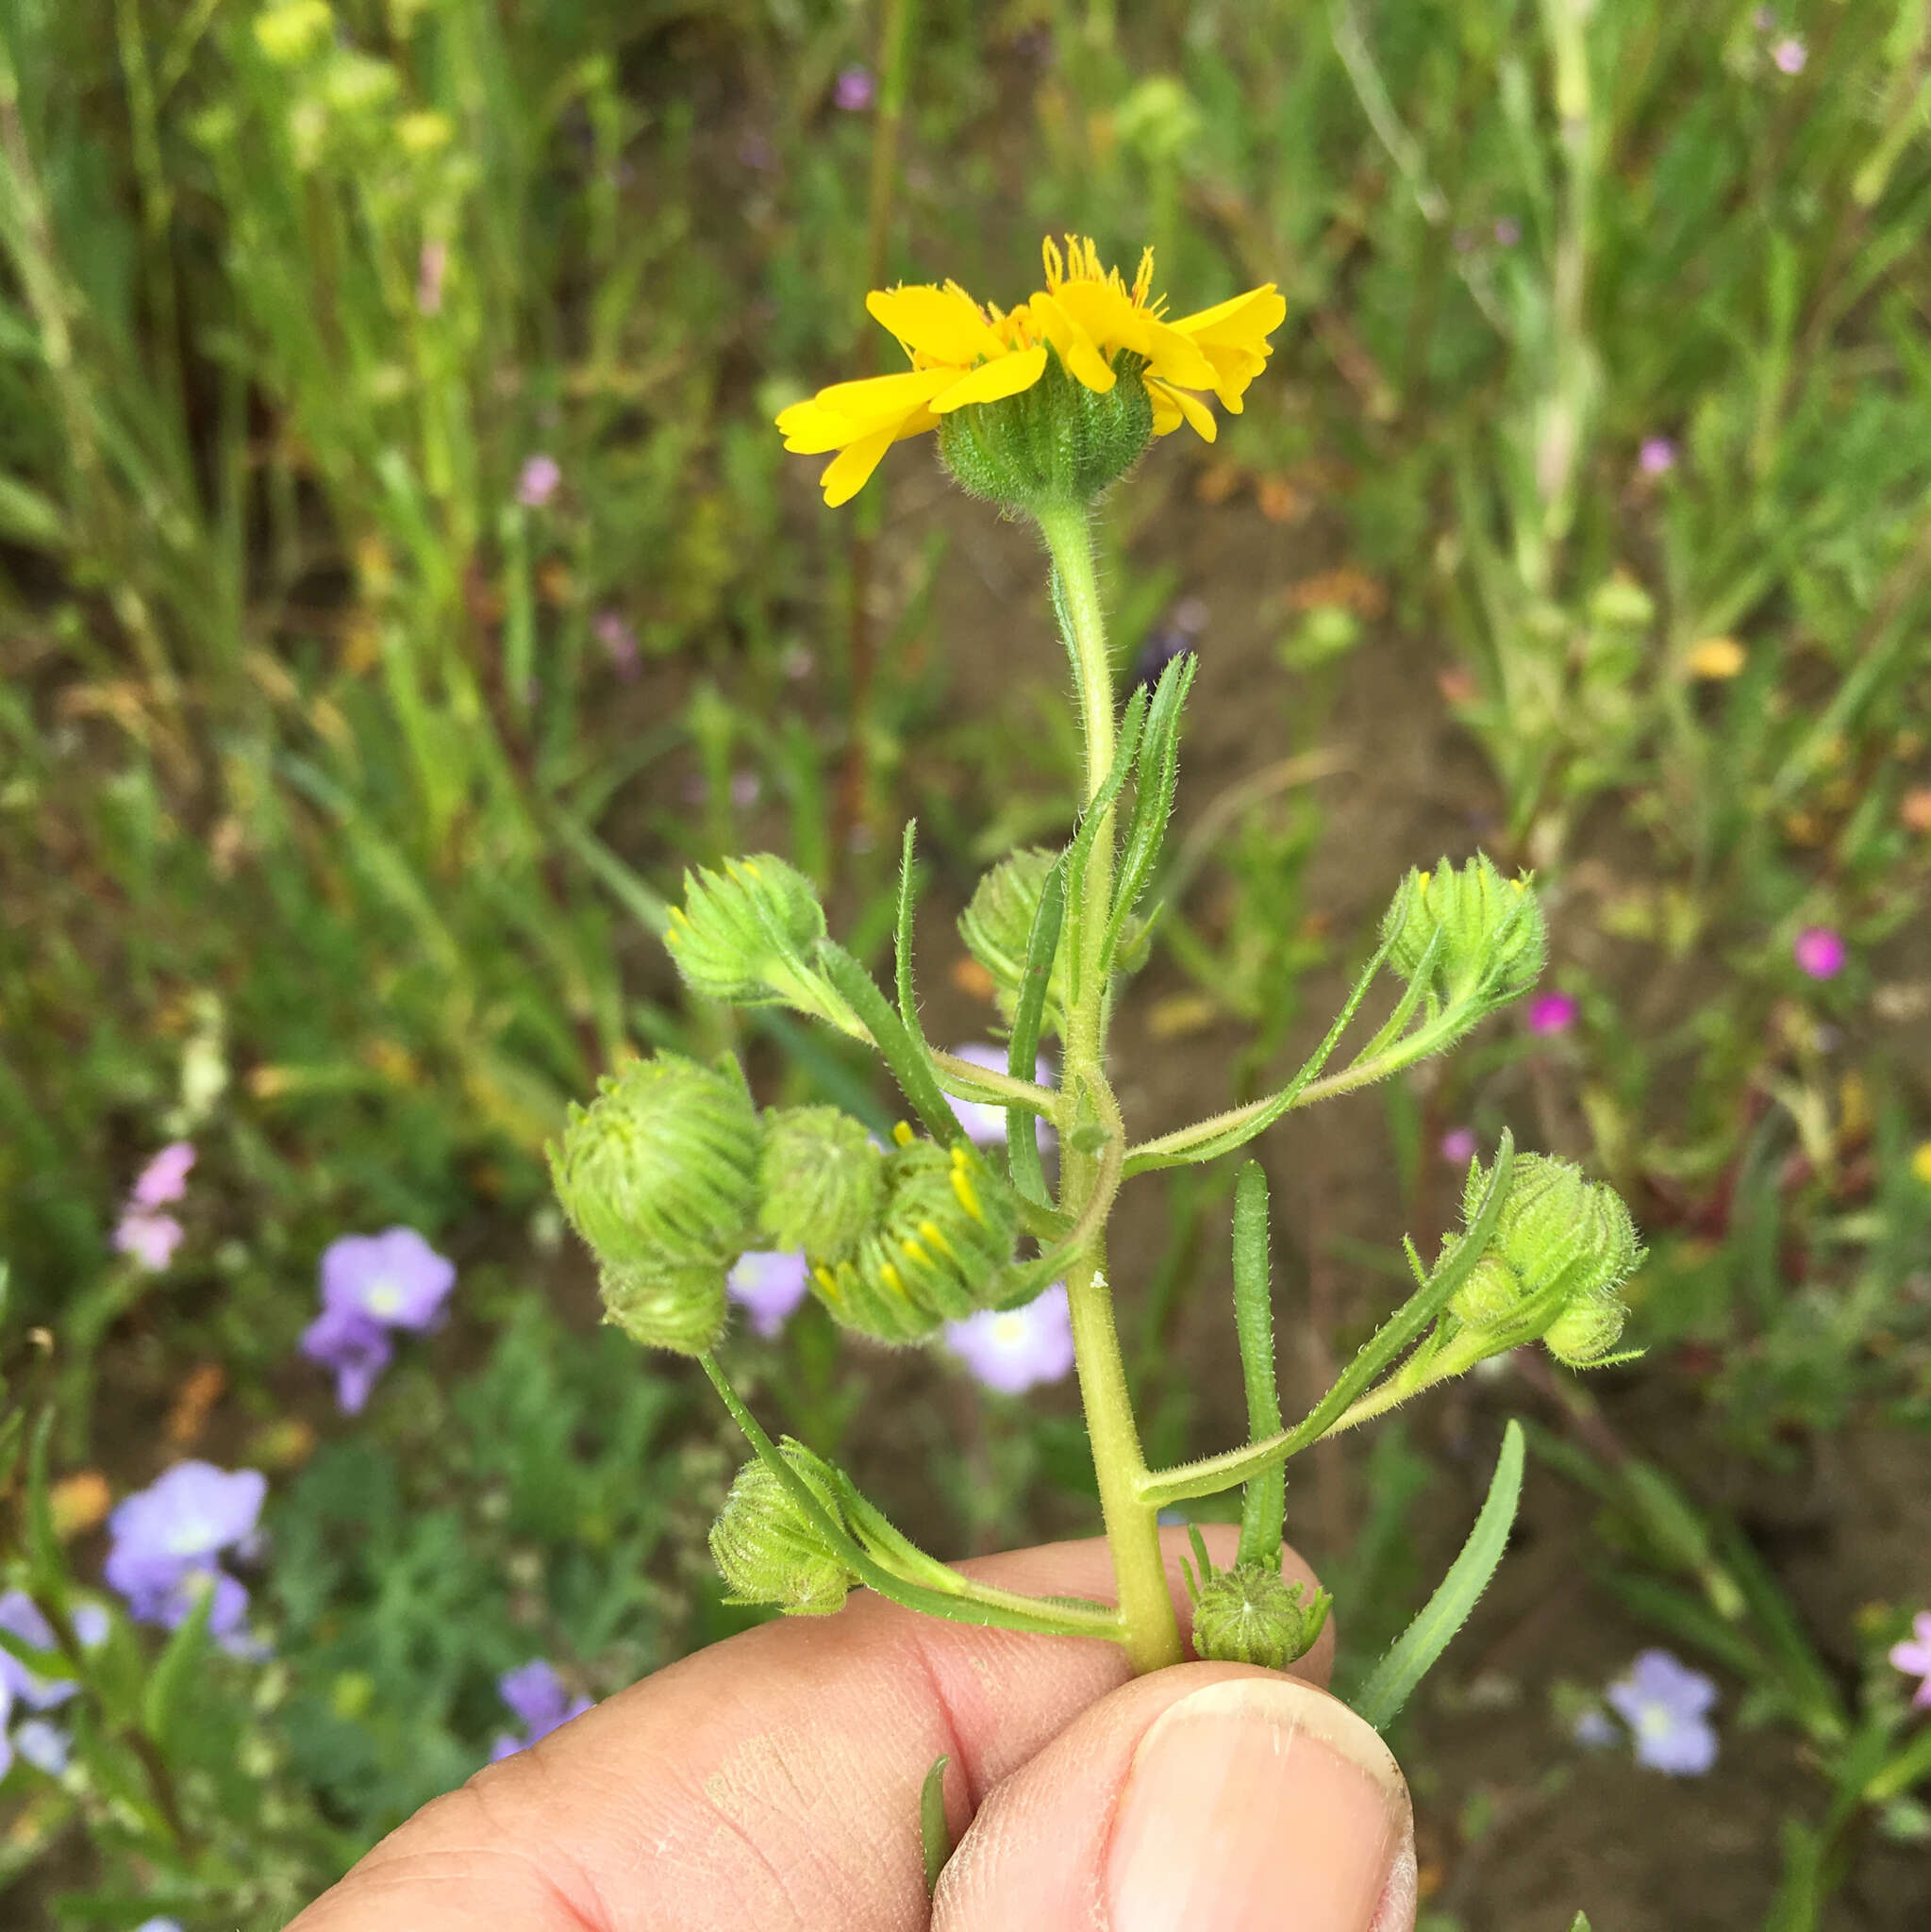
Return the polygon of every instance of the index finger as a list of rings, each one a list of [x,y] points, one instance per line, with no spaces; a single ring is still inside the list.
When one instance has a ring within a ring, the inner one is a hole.
[[[294,1922],[293,1932],[703,1932],[913,1931],[929,1918],[917,1819],[920,1789],[934,1759],[948,1755],[947,1808],[956,1839],[988,1791],[1131,1674],[1118,1646],[1095,1639],[1046,1637],[945,1623],[861,1592],[831,1619],[785,1619],[736,1637],[658,1672],[416,1814]],[[1110,1599],[1111,1569],[1106,1542],[1093,1539],[981,1559],[960,1567],[1007,1590]],[[1177,1570],[1185,1532],[1163,1532],[1169,1581],[1186,1630],[1188,1606]],[[1297,1671],[1324,1683],[1333,1641],[1327,1634]],[[1207,1531],[1217,1562],[1231,1559],[1232,1529]],[[1311,1573],[1289,1551],[1284,1572],[1312,1581]]]

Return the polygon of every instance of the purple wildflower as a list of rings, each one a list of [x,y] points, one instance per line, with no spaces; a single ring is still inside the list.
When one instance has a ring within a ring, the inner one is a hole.
[[[177,1141],[164,1147],[150,1159],[135,1181],[129,1196],[129,1208],[151,1210],[178,1201],[186,1194],[186,1177],[196,1161],[196,1150],[191,1141]]]
[[[13,1698],[36,1712],[53,1708],[74,1695],[78,1687],[72,1680],[49,1678],[37,1674],[10,1652],[0,1651],[0,1683]],[[55,1654],[57,1645],[55,1634],[32,1598],[23,1590],[15,1588],[0,1596],[0,1627],[37,1652]]]
[[[1931,1709],[1931,1611],[1919,1611],[1913,1619],[1913,1638],[1893,1646],[1888,1654],[1889,1662],[1900,1672],[1922,1679],[1912,1699],[1915,1707]]]
[[[772,142],[761,133],[753,131],[743,134],[738,144],[738,158],[744,165],[758,172],[769,172],[777,165],[777,153]]]
[[[634,629],[621,614],[613,609],[605,609],[595,617],[592,627],[598,641],[603,644],[619,676],[627,682],[634,679],[639,672],[639,644]]]
[[[70,1621],[76,1636],[84,1649],[92,1650],[106,1641],[111,1630],[111,1616],[104,1605],[90,1601],[77,1604],[70,1614]]]
[[[325,1308],[305,1330],[300,1344],[304,1356],[336,1372],[338,1406],[344,1414],[355,1415],[362,1411],[375,1384],[391,1360],[393,1352],[388,1329],[372,1317],[351,1307]]]
[[[729,779],[727,790],[732,805],[741,810],[749,809],[757,805],[761,795],[761,781],[755,772],[746,770],[734,773]]]
[[[859,64],[852,64],[841,71],[835,83],[833,93],[834,104],[841,110],[851,112],[862,111],[871,108],[876,96],[876,82],[870,70]]]
[[[1530,1032],[1540,1036],[1556,1036],[1567,1032],[1573,1024],[1579,1014],[1578,1003],[1573,996],[1560,992],[1550,992],[1538,996],[1527,1008],[1526,1021]]]
[[[1773,47],[1771,55],[1773,62],[1787,76],[1795,76],[1803,72],[1807,62],[1807,50],[1803,41],[1788,35]]]
[[[1017,1395],[1034,1387],[1058,1381],[1074,1368],[1075,1357],[1067,1291],[1062,1284],[1056,1284],[1028,1304],[1009,1311],[982,1310],[963,1320],[945,1324],[944,1343],[981,1385],[1001,1393]]]
[[[1575,1742],[1589,1750],[1605,1749],[1620,1742],[1621,1735],[1608,1716],[1601,1708],[1591,1707],[1583,1712],[1575,1721],[1572,1728],[1572,1735]]]
[[[1713,1681],[1686,1666],[1666,1650],[1656,1648],[1640,1653],[1627,1674],[1608,1687],[1606,1699],[1631,1728],[1638,1762],[1671,1775],[1703,1775],[1712,1767],[1719,1742],[1706,1714],[1718,1698]]]
[[[1464,1126],[1453,1129],[1443,1135],[1438,1144],[1439,1157],[1447,1164],[1454,1167],[1465,1167],[1477,1152],[1476,1137],[1472,1129]]]
[[[553,458],[545,454],[536,454],[527,458],[520,471],[516,486],[517,498],[525,508],[541,508],[550,502],[561,480],[561,468]]]
[[[20,1724],[12,1734],[11,1746],[21,1758],[48,1776],[58,1777],[67,1769],[72,1740],[69,1734],[42,1718],[33,1718]]]
[[[166,1271],[185,1233],[181,1224],[171,1215],[144,1213],[131,1208],[123,1214],[112,1238],[115,1250],[135,1259],[141,1267],[153,1274]]]
[[[528,1747],[591,1707],[591,1700],[582,1696],[572,1697],[554,1667],[546,1659],[539,1658],[503,1674],[498,1681],[499,1693],[505,1705],[524,1723],[524,1735],[520,1738],[508,1733],[499,1735],[491,1748],[491,1761],[497,1761]]]
[[[1639,467],[1645,475],[1656,476],[1666,474],[1673,468],[1677,460],[1677,447],[1671,439],[1661,436],[1651,436],[1642,441],[1639,453]]]
[[[432,1325],[456,1280],[455,1264],[436,1252],[412,1227],[395,1226],[375,1236],[343,1236],[328,1245],[321,1259],[321,1294],[325,1309],[358,1313],[387,1326],[421,1331]]]
[[[807,1261],[801,1251],[753,1251],[742,1254],[727,1274],[727,1297],[746,1310],[753,1332],[769,1340],[779,1335],[808,1291]]]
[[[252,1538],[267,1490],[266,1476],[251,1469],[228,1473],[204,1461],[192,1460],[175,1465],[145,1490],[127,1496],[110,1514],[108,1524],[111,1544],[103,1571],[108,1584],[125,1598],[136,1620],[174,1627],[185,1621],[203,1593],[214,1592],[208,1626],[216,1637],[227,1638],[237,1630],[246,1613],[247,1592],[241,1583],[215,1565],[217,1557]]]
[[[180,1922],[168,1916],[156,1916],[144,1922],[138,1927],[134,1928],[134,1932],[184,1932]]]
[[[1518,220],[1508,215],[1497,220],[1492,226],[1495,242],[1504,247],[1513,247],[1520,242],[1522,235],[1521,225]]]
[[[1822,981],[1833,978],[1842,970],[1847,958],[1847,949],[1843,939],[1833,927],[1808,926],[1797,935],[1792,946],[1793,958],[1800,971],[1812,979]]]
[[[1006,1138],[1006,1108],[948,1097],[948,1103],[973,1144],[981,1146],[1002,1144]],[[955,1057],[975,1066],[1002,1074],[1007,1072],[1008,1057],[1003,1049],[978,1041],[952,1048]],[[1057,1141],[1054,1129],[1042,1119],[1036,1123],[1038,1143],[1043,1152]],[[1036,1080],[1044,1087],[1053,1085],[1053,1069],[1042,1056],[1036,1062]]]

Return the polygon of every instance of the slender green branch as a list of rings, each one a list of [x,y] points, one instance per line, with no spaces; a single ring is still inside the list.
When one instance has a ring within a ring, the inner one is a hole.
[[[1236,1325],[1247,1401],[1250,1440],[1260,1441],[1281,1431],[1283,1421],[1279,1404],[1270,1289],[1268,1191],[1264,1172],[1257,1161],[1246,1161],[1237,1181],[1233,1223],[1233,1268]],[[1252,1564],[1272,1559],[1280,1548],[1284,1525],[1285,1472],[1276,1462],[1245,1484],[1237,1564]]]
[[[1061,1108],[1061,1093],[1034,1082],[964,1060],[945,1051],[934,1049],[930,1057],[941,1089],[963,1099],[1020,1108],[1057,1122]]]

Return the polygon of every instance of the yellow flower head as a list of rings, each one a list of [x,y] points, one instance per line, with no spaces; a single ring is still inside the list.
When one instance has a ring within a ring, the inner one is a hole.
[[[1268,361],[1268,336],[1285,318],[1287,305],[1273,283],[1174,322],[1165,319],[1165,299],[1152,297],[1153,252],[1145,250],[1130,287],[1117,269],[1104,269],[1091,241],[1069,236],[1064,253],[1050,238],[1042,245],[1046,287],[1008,312],[978,303],[956,284],[903,286],[868,294],[867,311],[897,339],[912,366],[905,373],[835,385],[780,413],[775,422],[790,450],[799,453],[839,452],[821,478],[826,505],[839,506],[858,491],[893,441],[941,427],[943,419],[969,406],[1002,402],[1040,386],[1053,364],[1092,396],[1107,396],[1124,379],[1143,388],[1154,435],[1165,435],[1186,421],[1209,442],[1217,433],[1213,413],[1194,391],[1210,391],[1229,411],[1240,412],[1244,390]]]

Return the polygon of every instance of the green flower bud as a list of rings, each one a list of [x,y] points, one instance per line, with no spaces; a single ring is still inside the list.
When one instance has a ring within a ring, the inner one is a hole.
[[[1612,1295],[1588,1296],[1568,1306],[1545,1332],[1541,1341],[1556,1359],[1575,1369],[1592,1366],[1610,1354],[1623,1332],[1626,1318],[1626,1308]]]
[[[742,1007],[782,1004],[827,1021],[854,1038],[867,1038],[865,1029],[816,965],[817,947],[826,935],[825,916],[811,881],[784,860],[767,853],[726,861],[722,874],[701,869],[685,876],[686,904],[671,909],[664,941],[684,980],[694,991],[721,1003]]]
[[[1307,1653],[1318,1639],[1332,1606],[1328,1593],[1317,1588],[1309,1598],[1303,1584],[1284,1581],[1278,1558],[1241,1564],[1211,1574],[1197,1586],[1192,1638],[1196,1653],[1202,1659],[1240,1662],[1281,1671]]]
[[[759,1227],[778,1249],[802,1249],[808,1255],[833,1264],[848,1258],[864,1234],[880,1219],[886,1194],[886,1157],[859,1122],[832,1106],[779,1109],[768,1114],[760,1175]]]
[[[991,976],[1000,1011],[1010,1021],[1016,1008],[1023,983],[1032,928],[1042,890],[1058,855],[1040,847],[1016,849],[982,877],[957,924],[968,950]],[[1046,1003],[1046,1024],[1054,1032],[1061,1029],[1063,1009],[1063,944],[1053,964]]]
[[[1506,879],[1484,855],[1478,855],[1457,871],[1444,858],[1433,873],[1410,871],[1383,919],[1383,936],[1392,940],[1389,961],[1404,979],[1413,979],[1439,930],[1442,936],[1430,974],[1430,989],[1451,1004],[1482,991],[1497,1004],[1522,996],[1539,978],[1546,957],[1546,931],[1541,912],[1526,878]]]
[[[1068,375],[1056,350],[1048,348],[1045,370],[1034,385],[1003,400],[965,406],[939,418],[941,458],[962,489],[1007,509],[1030,513],[1057,505],[1090,504],[1132,467],[1153,440],[1153,404],[1141,376],[1146,360],[1128,350],[1118,351],[1109,361],[1118,380],[1101,395]]]
[[[748,1090],[736,1064],[712,1070],[673,1054],[632,1061],[599,1083],[599,1094],[588,1108],[573,1105],[561,1141],[548,1149],[553,1183],[563,1211],[598,1260],[608,1318],[641,1341],[687,1353],[703,1353],[715,1340],[724,1318],[724,1277],[730,1261],[751,1242],[762,1131]]]
[[[1450,1308],[1459,1320],[1471,1326],[1480,1328],[1502,1325],[1517,1310],[1527,1296],[1520,1279],[1501,1257],[1491,1251],[1478,1258],[1470,1276],[1451,1300]],[[1445,1252],[1453,1252],[1452,1242]]]
[[[788,1615],[829,1615],[839,1610],[857,1579],[763,1460],[755,1457],[740,1471],[707,1540],[714,1562],[732,1592],[727,1602],[778,1606]],[[837,1521],[843,1522],[839,1472],[795,1441],[786,1437],[779,1452]]]
[[[947,1148],[913,1137],[902,1123],[885,1164],[886,1196],[882,1211],[847,1259],[833,1262],[812,1254],[812,1290],[840,1323],[877,1340],[898,1342],[922,1340],[944,1323],[996,1305],[1017,1241],[1017,1203],[1008,1184],[969,1145]]]

